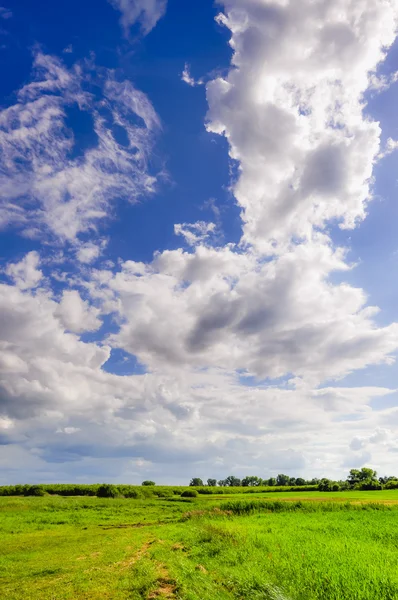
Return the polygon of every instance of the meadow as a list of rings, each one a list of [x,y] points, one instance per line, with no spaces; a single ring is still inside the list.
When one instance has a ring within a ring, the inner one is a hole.
[[[0,597],[8,600],[31,599],[131,599],[174,598],[184,600],[264,599],[275,600],[398,600],[398,490],[375,492],[356,491],[324,494],[311,492],[235,494],[229,497],[215,494],[186,498],[174,494],[168,497],[130,498],[66,497],[51,495],[40,497],[0,497]]]

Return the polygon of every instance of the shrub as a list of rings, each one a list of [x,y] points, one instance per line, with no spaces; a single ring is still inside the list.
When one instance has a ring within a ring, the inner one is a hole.
[[[122,488],[120,491],[125,498],[132,498],[136,499],[140,497],[141,497],[139,491],[133,488],[125,487],[127,488]]]
[[[382,489],[382,486],[378,481],[374,480],[369,480],[361,483],[356,486],[354,486],[361,490],[365,490],[369,491],[380,490]]]
[[[154,482],[150,480],[146,480],[142,482],[142,486],[154,486],[156,485],[155,482]]]
[[[117,487],[113,485],[109,484],[103,484],[101,485],[100,485],[97,491],[97,497],[104,498],[115,498],[121,495]]]
[[[398,489],[398,480],[389,480],[385,485],[385,489]]]
[[[181,497],[190,498],[196,497],[198,496],[198,492],[195,490],[186,490],[182,492]]]
[[[26,496],[33,496],[40,497],[45,495],[45,491],[44,490],[41,486],[37,485],[27,485],[25,486],[24,487],[23,494]]]

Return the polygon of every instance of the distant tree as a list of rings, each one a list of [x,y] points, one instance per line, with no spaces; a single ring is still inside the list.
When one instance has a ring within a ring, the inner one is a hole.
[[[270,486],[274,486],[278,483],[277,482],[276,478],[271,477],[271,478],[267,480],[269,481],[265,481],[266,485]]]
[[[351,488],[362,485],[366,483],[369,484],[377,482],[377,472],[370,468],[363,467],[360,470],[356,469],[351,469],[347,478],[347,481]]]
[[[225,487],[227,485],[226,480],[219,480],[218,482],[218,486],[223,487]]]
[[[295,485],[298,486],[302,486],[306,485],[306,481],[302,478],[298,477],[296,480]]]
[[[291,486],[295,486],[297,485],[296,480],[296,478],[295,477],[291,477],[290,479],[289,477],[289,485]]]
[[[188,486],[199,487],[204,485],[202,479],[195,477],[196,478],[192,478]]]
[[[156,485],[155,482],[154,482],[150,480],[146,480],[142,482],[142,486],[154,486]]]
[[[379,479],[378,480],[380,484],[385,485],[391,481],[396,481],[397,479],[397,477],[395,476],[385,476],[383,477],[379,477]]]
[[[310,480],[309,484],[312,485],[318,485],[320,482],[321,481],[317,478],[312,478],[314,479]]]
[[[276,480],[276,484],[279,486],[285,486],[289,485],[290,477],[287,475],[282,474],[278,474]]]
[[[241,480],[238,478],[232,475],[230,475],[225,479],[226,485],[226,486],[233,487],[239,487],[241,484]]]
[[[260,477],[254,476],[247,476],[241,481],[241,485],[245,487],[253,487],[261,485],[262,481]]]
[[[212,487],[216,487],[217,485],[217,481],[218,480],[214,479],[209,478],[207,481],[207,486]]]

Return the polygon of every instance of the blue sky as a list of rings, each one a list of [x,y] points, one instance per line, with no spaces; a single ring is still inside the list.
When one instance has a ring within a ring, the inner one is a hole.
[[[184,483],[193,476],[221,478],[229,474],[270,476],[283,471],[293,475],[343,477],[348,467],[371,465],[383,475],[394,471],[398,424],[396,351],[398,346],[396,207],[397,76],[398,45],[395,39],[398,11],[395,0],[340,1],[229,0],[189,3],[178,0],[96,0],[4,4],[0,10],[0,58],[3,76],[0,82],[0,481],[140,481],[148,477],[163,483]]]

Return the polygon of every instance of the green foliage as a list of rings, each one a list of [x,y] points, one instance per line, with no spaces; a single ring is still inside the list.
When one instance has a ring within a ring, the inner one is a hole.
[[[257,487],[261,485],[262,485],[262,479],[256,476],[247,476],[243,479],[242,480],[241,485],[244,487]]]
[[[195,477],[196,478],[192,478],[189,484],[189,486],[198,487],[200,487],[204,485],[202,479]]]
[[[116,498],[120,496],[121,495],[119,490],[116,486],[109,484],[103,484],[98,487],[97,494],[98,498]]]
[[[348,476],[347,481],[352,488],[363,485],[366,483],[370,484],[370,482],[377,481],[377,473],[373,469],[364,467],[359,470],[357,469],[351,469]]]
[[[389,479],[385,485],[385,489],[398,489],[398,480],[396,479]]]
[[[186,490],[181,493],[181,497],[186,498],[194,498],[198,496],[198,491],[193,489],[191,490]]]
[[[154,486],[156,485],[155,482],[154,482],[150,480],[146,480],[144,481],[143,481],[141,485],[144,486]]]
[[[217,485],[217,480],[215,479],[210,478],[208,479],[207,480],[207,486],[212,487],[216,487]]]
[[[45,491],[42,486],[38,485],[25,485],[27,486],[23,486],[23,492],[24,496],[32,496],[41,497],[45,495]]]
[[[339,483],[325,478],[324,478],[319,482],[318,486],[318,490],[324,492],[339,491],[340,487]]]
[[[276,485],[281,486],[285,486],[289,485],[290,481],[290,477],[288,475],[282,474],[278,474],[276,480]]]

